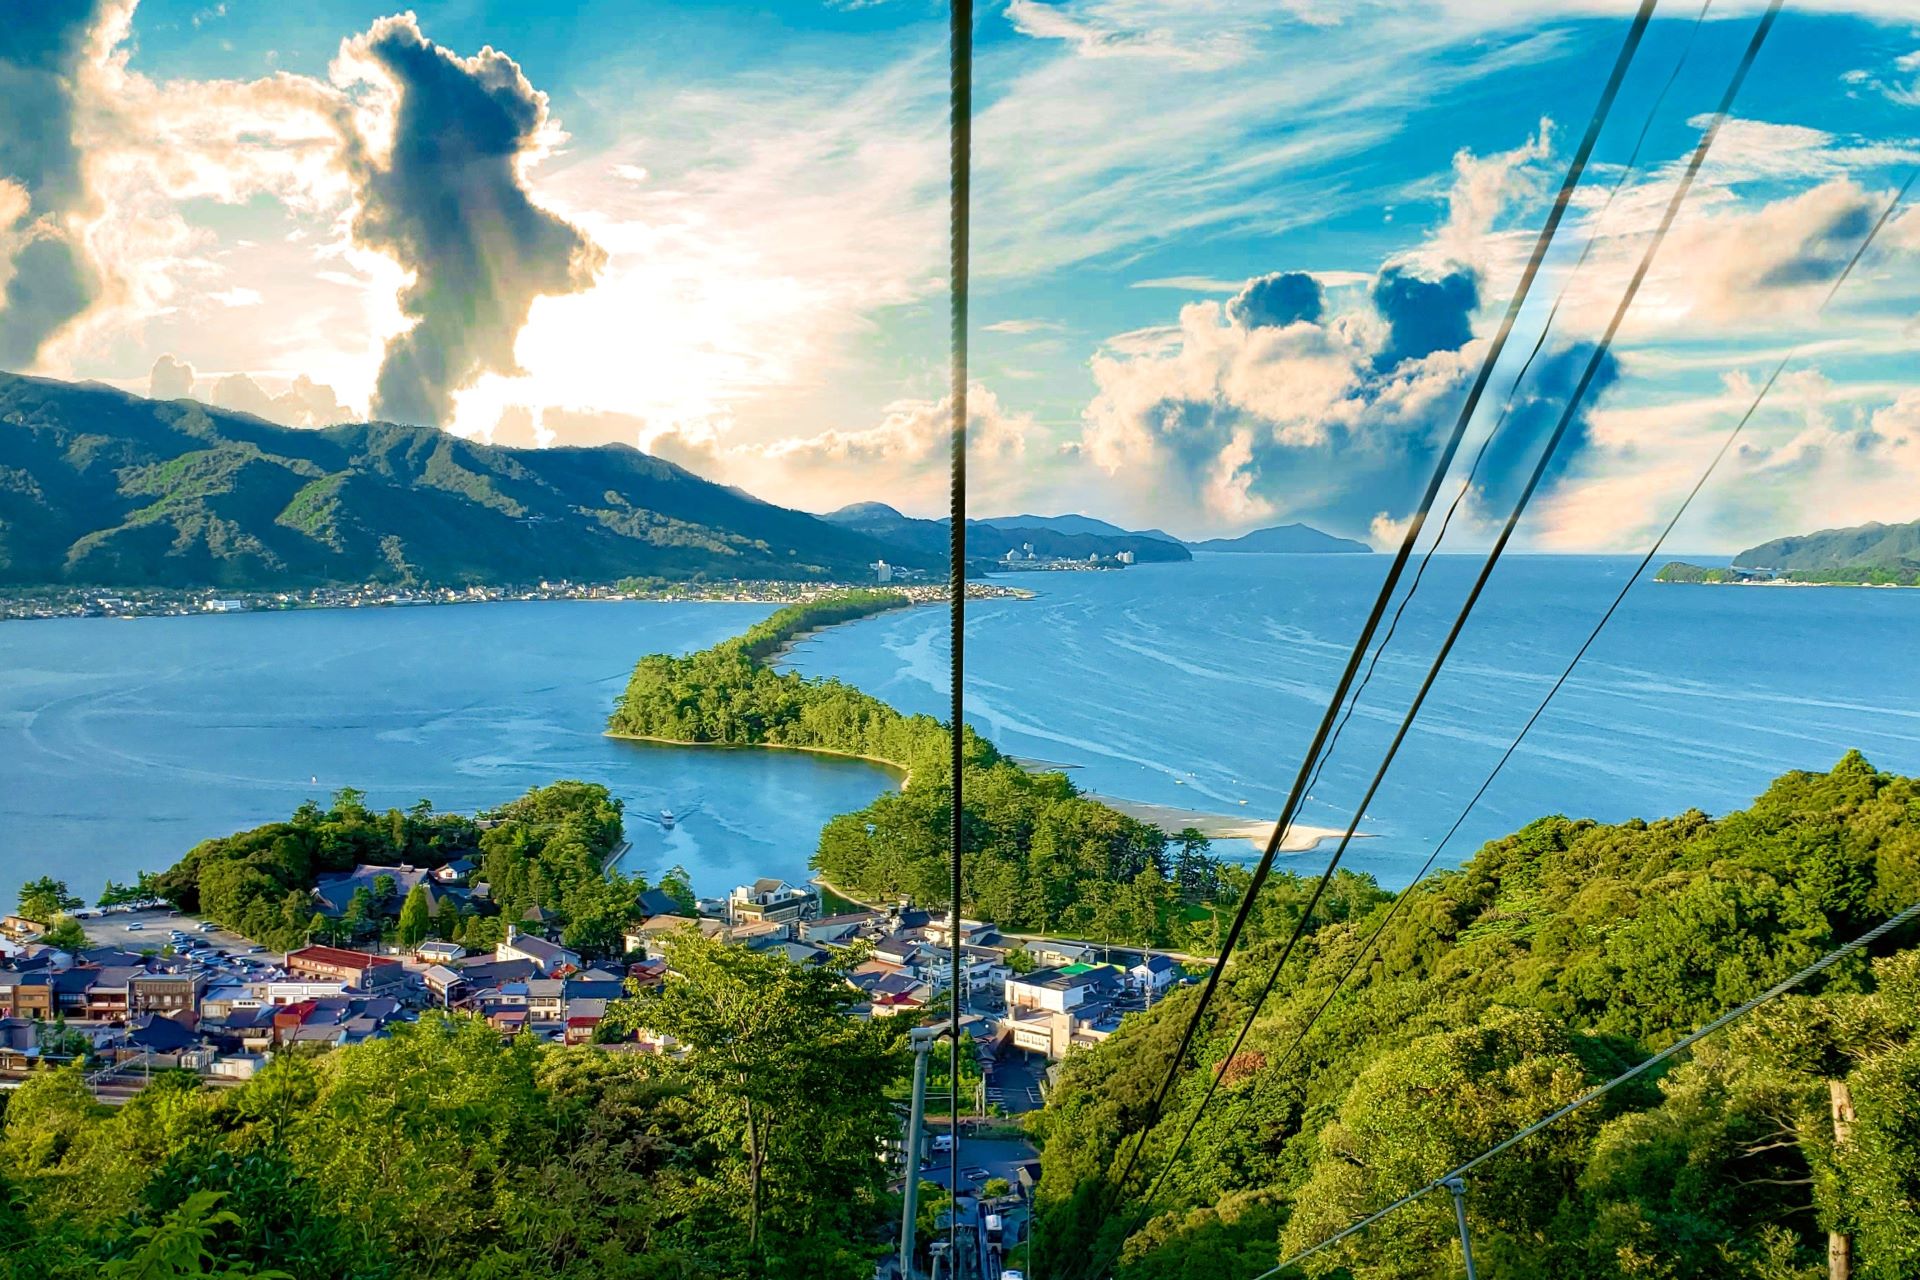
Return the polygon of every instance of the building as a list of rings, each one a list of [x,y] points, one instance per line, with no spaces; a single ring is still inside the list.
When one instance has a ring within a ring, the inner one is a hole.
[[[426,969],[422,975],[424,983],[429,993],[444,1006],[450,1006],[460,1001],[466,995],[467,983],[465,977],[459,971],[443,965],[433,965]]]
[[[467,954],[464,947],[456,943],[434,940],[420,943],[414,949],[414,958],[419,962],[430,965],[446,965],[463,958]]]
[[[26,941],[40,936],[45,930],[45,926],[41,923],[19,915],[7,915],[0,918],[0,936],[15,941]]]
[[[437,914],[449,907],[457,911],[471,905],[480,893],[443,878],[437,872],[407,865],[393,866],[361,864],[349,872],[318,876],[313,893],[316,911],[327,918],[339,919],[346,913],[357,891],[365,889],[373,901],[373,915],[380,917],[397,917],[411,891],[417,887],[422,890],[429,914]],[[376,885],[384,877],[391,878],[394,887],[392,893],[382,896]]]
[[[580,968],[580,956],[574,951],[535,935],[522,932],[514,925],[508,925],[507,938],[495,946],[495,960],[525,959],[532,962],[544,977],[561,976],[563,971]]]
[[[281,1006],[300,1003],[310,1000],[344,997],[351,989],[349,982],[336,981],[295,980],[253,983],[251,989],[256,996],[258,1004]]]
[[[886,918],[877,911],[859,912],[818,918],[799,922],[796,927],[800,940],[817,945],[841,945],[866,935],[882,927]]]
[[[605,1017],[607,1001],[599,998],[576,998],[568,1001],[564,1014],[564,1042],[571,1045],[593,1043],[598,1027]]]
[[[169,1014],[198,1008],[208,985],[208,976],[205,970],[197,968],[178,972],[141,972],[133,975],[129,985],[129,1010],[133,1013],[154,1013]]]
[[[1127,970],[1127,979],[1137,989],[1157,994],[1161,993],[1181,979],[1183,971],[1170,957],[1157,954],[1147,954],[1136,964]]]
[[[205,601],[205,610],[209,612],[226,613],[245,611],[246,605],[243,600],[227,598],[215,598]]]
[[[624,934],[623,942],[628,953],[638,953],[650,959],[662,958],[666,940],[679,930],[692,928],[708,939],[725,933],[726,927],[721,921],[677,914],[664,914],[647,918],[638,927]]]
[[[100,967],[87,994],[86,1017],[95,1020],[116,1021],[128,1018],[131,1008],[131,986],[136,978],[145,975],[144,966],[113,965]]]
[[[1037,969],[1026,974],[1007,976],[1003,988],[1008,1014],[1024,1009],[1052,1012],[1068,1012],[1099,996],[1113,994],[1120,985],[1117,971],[1107,967],[1068,966],[1064,968]]]
[[[778,923],[793,923],[803,919],[811,919],[819,914],[819,894],[810,886],[795,886],[777,878],[762,877],[751,885],[736,887],[729,896],[728,907],[731,922],[736,924],[763,921]]]
[[[368,990],[390,986],[404,981],[404,968],[394,959],[328,946],[311,946],[288,954],[285,966],[290,978],[342,983],[348,990]]]

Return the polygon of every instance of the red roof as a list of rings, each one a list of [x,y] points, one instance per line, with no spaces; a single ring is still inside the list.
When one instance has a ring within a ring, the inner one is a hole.
[[[290,953],[287,958],[289,964],[299,961],[330,965],[334,967],[365,970],[384,965],[399,964],[395,959],[324,945],[315,945]]]

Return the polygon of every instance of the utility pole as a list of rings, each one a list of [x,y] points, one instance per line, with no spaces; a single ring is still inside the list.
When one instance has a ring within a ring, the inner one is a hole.
[[[1443,1184],[1452,1196],[1465,1266],[1466,1280],[1477,1280],[1465,1207],[1465,1182],[1457,1176],[1447,1179]]]
[[[1850,1143],[1851,1128],[1856,1118],[1848,1085],[1844,1079],[1829,1078],[1830,1103],[1833,1133],[1836,1150]],[[1851,1280],[1851,1237],[1844,1232],[1830,1230],[1828,1234],[1828,1266],[1829,1280]]]
[[[943,1033],[943,1028],[923,1027],[910,1031],[910,1041],[914,1056],[913,1086],[904,1144],[906,1174],[903,1189],[903,1210],[900,1240],[899,1263],[902,1280],[910,1280],[915,1273],[913,1268],[920,1160],[920,1140],[923,1127],[929,1056],[932,1049]]]

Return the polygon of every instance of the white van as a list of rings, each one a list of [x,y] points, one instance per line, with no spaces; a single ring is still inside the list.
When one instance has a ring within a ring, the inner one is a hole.
[[[953,1150],[954,1140],[951,1135],[942,1134],[932,1137],[930,1150],[935,1154],[947,1154]]]

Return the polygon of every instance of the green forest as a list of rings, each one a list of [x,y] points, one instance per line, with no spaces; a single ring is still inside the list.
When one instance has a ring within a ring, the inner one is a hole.
[[[280,1054],[257,1077],[233,1089],[205,1089],[191,1073],[166,1073],[119,1108],[95,1102],[76,1068],[38,1071],[0,1105],[0,1280],[281,1276],[296,1280],[665,1280],[757,1276],[868,1280],[896,1206],[875,1151],[898,1127],[889,1096],[903,1069],[904,1020],[840,1017],[854,993],[835,970],[794,967],[781,957],[689,938],[672,944],[677,980],[659,993],[614,1004],[611,1017],[671,1034],[688,1050],[682,1058],[505,1040],[478,1018],[431,1014],[383,1039],[318,1055]]]
[[[907,785],[827,824],[811,864],[822,877],[844,891],[875,899],[909,895],[922,903],[944,903],[949,893],[950,740],[945,725],[928,715],[909,716],[843,682],[778,671],[766,661],[803,631],[903,606],[907,597],[887,591],[846,591],[781,609],[742,635],[686,656],[650,655],[640,660],[608,724],[612,733],[681,742],[791,747],[867,757],[905,770]],[[964,909],[1012,930],[1067,932],[1117,942],[1206,945],[1215,929],[1213,907],[1233,897],[1236,873],[1208,855],[1206,839],[1189,830],[1176,838],[1080,793],[1063,773],[1031,773],[968,729],[965,742]]]
[[[1118,1280],[1243,1280],[1421,1185],[1920,899],[1920,781],[1883,773],[1852,753],[1828,773],[1788,773],[1743,812],[1607,824],[1550,816],[1483,847],[1469,863],[1411,889],[1370,957],[1305,1041],[1297,1039],[1394,902],[1359,880],[1290,960],[1240,1054],[1221,1061],[1278,956],[1275,942],[1257,940],[1231,964],[1201,1037],[1202,1062],[1183,1076],[1141,1159],[1148,1179],[1168,1170],[1157,1200],[1142,1206],[1143,1178],[1112,1188],[1197,993],[1190,988],[1124,1025],[1105,1045],[1070,1057],[1037,1127],[1044,1142],[1038,1273],[1076,1279],[1097,1251],[1119,1255]],[[1920,954],[1912,928],[1755,1014],[1475,1171],[1466,1195],[1480,1275],[1503,1277],[1809,1280],[1827,1276],[1830,1238],[1846,1247],[1859,1280],[1920,1276]],[[1307,1262],[1306,1274],[1364,1280],[1451,1280],[1462,1273],[1451,1203],[1434,1194]],[[1223,1083],[1178,1164],[1165,1161],[1215,1072]]]
[[[355,942],[404,928],[409,943],[433,936],[484,949],[499,939],[506,925],[536,907],[559,918],[567,944],[590,951],[617,952],[642,882],[602,870],[622,839],[621,805],[603,785],[561,780],[475,817],[436,812],[425,799],[408,810],[371,811],[358,791],[341,790],[326,810],[308,801],[287,820],[202,842],[152,882],[157,893],[183,910],[207,916],[273,949],[286,950],[313,941]],[[463,857],[479,864],[474,879],[488,883],[492,910],[425,914],[424,902],[375,902],[359,893],[339,921],[316,915],[312,892],[319,876],[351,870],[357,864],[434,868]]]

